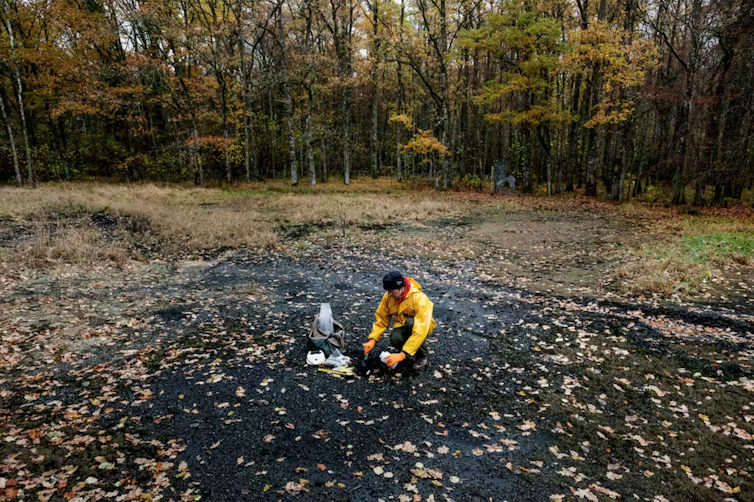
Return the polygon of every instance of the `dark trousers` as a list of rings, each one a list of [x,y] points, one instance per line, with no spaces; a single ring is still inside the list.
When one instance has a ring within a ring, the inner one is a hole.
[[[390,342],[393,347],[400,351],[412,334],[414,322],[414,318],[407,318],[403,326],[393,329],[390,336]],[[428,355],[428,351],[423,342],[422,344],[414,356],[416,359],[427,357]]]

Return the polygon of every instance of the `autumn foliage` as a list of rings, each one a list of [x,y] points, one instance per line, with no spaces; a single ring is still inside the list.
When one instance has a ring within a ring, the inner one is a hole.
[[[296,185],[304,172],[310,185],[336,176],[349,184],[351,175],[394,176],[398,179],[428,178],[443,189],[468,176],[493,182],[501,160],[525,192],[542,186],[551,194],[583,188],[588,196],[600,192],[623,201],[652,187],[673,188],[668,200],[704,205],[741,197],[752,181],[752,35],[754,27],[744,1],[700,2],[539,0],[366,2],[357,0],[196,0],[125,2],[110,0],[4,2],[1,13],[3,29],[0,41],[3,130],[0,181],[22,184],[94,176],[133,180],[228,182],[286,178]]]

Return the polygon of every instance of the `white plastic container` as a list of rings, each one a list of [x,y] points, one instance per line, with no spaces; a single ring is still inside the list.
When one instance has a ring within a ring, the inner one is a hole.
[[[383,351],[380,355],[380,359],[383,363],[387,364],[387,358],[393,354],[387,351]],[[389,367],[392,369],[396,369],[394,368],[400,363],[396,363]]]

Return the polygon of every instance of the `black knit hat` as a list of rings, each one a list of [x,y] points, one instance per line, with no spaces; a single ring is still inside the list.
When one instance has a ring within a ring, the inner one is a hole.
[[[383,277],[383,286],[385,290],[390,290],[399,289],[404,286],[405,281],[401,273],[395,271],[391,271]]]

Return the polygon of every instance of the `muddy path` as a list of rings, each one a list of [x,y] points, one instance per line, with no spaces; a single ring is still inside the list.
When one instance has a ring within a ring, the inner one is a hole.
[[[754,431],[753,331],[750,317],[733,309],[613,303],[592,298],[537,295],[504,285],[483,271],[484,263],[469,260],[443,261],[382,254],[354,245],[331,249],[313,247],[295,259],[282,254],[229,253],[213,260],[148,265],[125,271],[92,270],[50,280],[43,276],[19,279],[11,289],[0,328],[5,342],[1,401],[5,436],[2,446],[4,484],[14,491],[27,477],[26,492],[33,494],[52,483],[50,497],[86,500],[142,496],[203,500],[609,500],[617,496],[647,500],[752,500],[751,472]],[[428,340],[432,361],[424,373],[345,380],[305,365],[305,336],[321,302],[327,301],[347,330],[351,357],[359,357],[379,300],[381,275],[397,266],[420,283],[434,303],[438,328]],[[62,467],[80,461],[80,471],[69,473]],[[100,444],[87,438],[114,437]]]
[[[412,246],[422,249],[437,242],[438,254],[452,250],[461,255],[469,251],[477,261],[480,271],[508,285],[532,291],[564,296],[587,295],[596,297],[614,289],[614,277],[621,263],[622,252],[631,246],[637,246],[648,240],[645,223],[627,215],[609,213],[605,211],[547,210],[511,208],[503,204],[499,207],[488,207],[466,217],[443,225],[430,225],[420,228],[394,228],[391,233]]]

